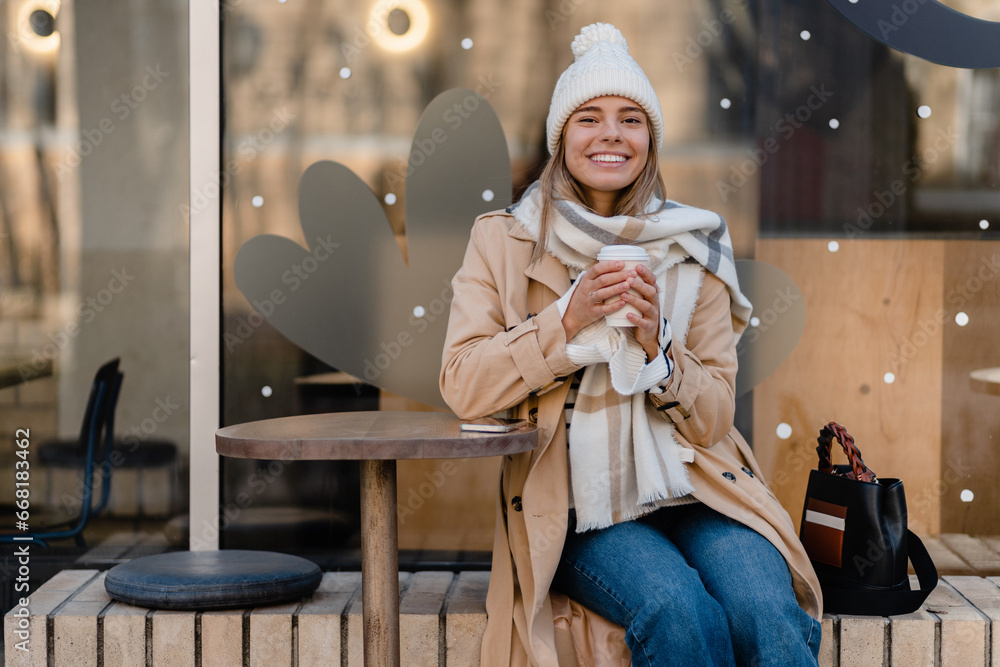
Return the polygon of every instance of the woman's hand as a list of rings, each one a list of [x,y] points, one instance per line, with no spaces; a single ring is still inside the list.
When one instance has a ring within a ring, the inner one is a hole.
[[[623,308],[628,302],[638,309],[642,315],[628,314],[628,319],[636,324],[636,338],[647,354],[647,360],[652,360],[659,352],[660,303],[655,277],[645,265],[638,265],[635,270],[624,271],[624,261],[600,261],[583,273],[562,320],[568,341],[586,325]],[[604,305],[605,301],[618,295],[622,297]],[[639,295],[628,293],[630,287]]]
[[[604,301],[627,291],[630,287],[629,276],[637,277],[636,271],[624,271],[624,262],[619,260],[608,260],[596,263],[582,274],[562,320],[567,340],[571,340],[581,329],[595,321],[624,307],[627,302],[616,300],[605,305]]]
[[[621,295],[621,299],[637,308],[642,316],[631,313],[627,314],[627,318],[637,326],[635,332],[637,340],[646,352],[647,362],[652,360],[660,353],[659,338],[661,316],[659,295],[655,277],[651,270],[640,264],[630,274],[629,280],[632,287],[640,296],[627,292]]]

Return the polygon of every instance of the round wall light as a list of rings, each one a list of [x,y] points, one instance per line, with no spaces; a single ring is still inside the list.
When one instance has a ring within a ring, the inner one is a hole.
[[[417,47],[426,37],[429,31],[430,21],[428,10],[421,0],[381,0],[375,4],[370,13],[369,24],[372,38],[381,47],[392,52],[405,52]]]
[[[56,29],[56,19],[60,6],[60,0],[29,0],[20,7],[17,19],[17,35],[19,44],[28,52],[39,55],[48,55],[57,51],[60,43],[60,36]]]

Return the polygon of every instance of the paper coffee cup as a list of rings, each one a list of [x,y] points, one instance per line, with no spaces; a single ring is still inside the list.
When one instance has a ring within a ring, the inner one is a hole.
[[[649,257],[645,249],[639,246],[627,245],[610,245],[602,248],[599,252],[596,259],[599,261],[618,260],[625,262],[623,270],[627,271],[635,268],[638,264],[649,262]],[[606,322],[609,326],[618,327],[634,327],[634,323],[627,319],[627,314],[631,312],[641,316],[641,312],[634,306],[627,303],[624,307],[606,316]],[[605,305],[620,300],[619,294],[605,301]],[[642,297],[637,291],[631,288],[627,291],[634,296]]]

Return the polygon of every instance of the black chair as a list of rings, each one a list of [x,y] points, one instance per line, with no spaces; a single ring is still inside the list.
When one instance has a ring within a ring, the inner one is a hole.
[[[111,456],[114,438],[114,416],[123,375],[118,369],[120,359],[116,358],[99,367],[91,386],[79,439],[70,443],[53,443],[39,447],[39,458],[42,462],[59,454],[59,450],[70,449],[69,454],[82,470],[83,479],[80,488],[80,511],[78,516],[37,528],[38,519],[29,520],[29,530],[20,533],[8,532],[0,534],[0,542],[29,541],[45,546],[49,540],[72,539],[80,546],[86,546],[82,534],[89,520],[106,506],[110,494]],[[96,466],[100,466],[102,480],[100,498],[94,498],[94,472]]]

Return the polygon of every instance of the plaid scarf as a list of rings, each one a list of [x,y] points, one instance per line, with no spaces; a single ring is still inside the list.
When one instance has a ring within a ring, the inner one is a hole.
[[[585,368],[572,417],[569,439],[570,470],[578,533],[637,518],[665,505],[675,504],[693,491],[684,463],[693,461],[693,452],[678,445],[674,424],[656,412],[644,392],[665,382],[665,377],[643,378],[647,356],[635,337],[634,329],[609,328],[601,319],[584,328],[566,345],[569,359]],[[579,281],[579,275],[594,263],[597,253],[607,244],[641,245],[651,257],[648,266],[656,276],[661,296],[661,312],[666,319],[659,341],[665,351],[673,338],[684,343],[706,270],[720,278],[729,289],[737,332],[745,327],[752,307],[739,290],[730,238],[723,218],[715,213],[654,198],[643,216],[603,217],[570,200],[557,200],[550,214],[546,249],[570,269],[574,284],[560,299],[567,305]],[[542,199],[540,184],[535,182],[509,211],[537,242]]]

